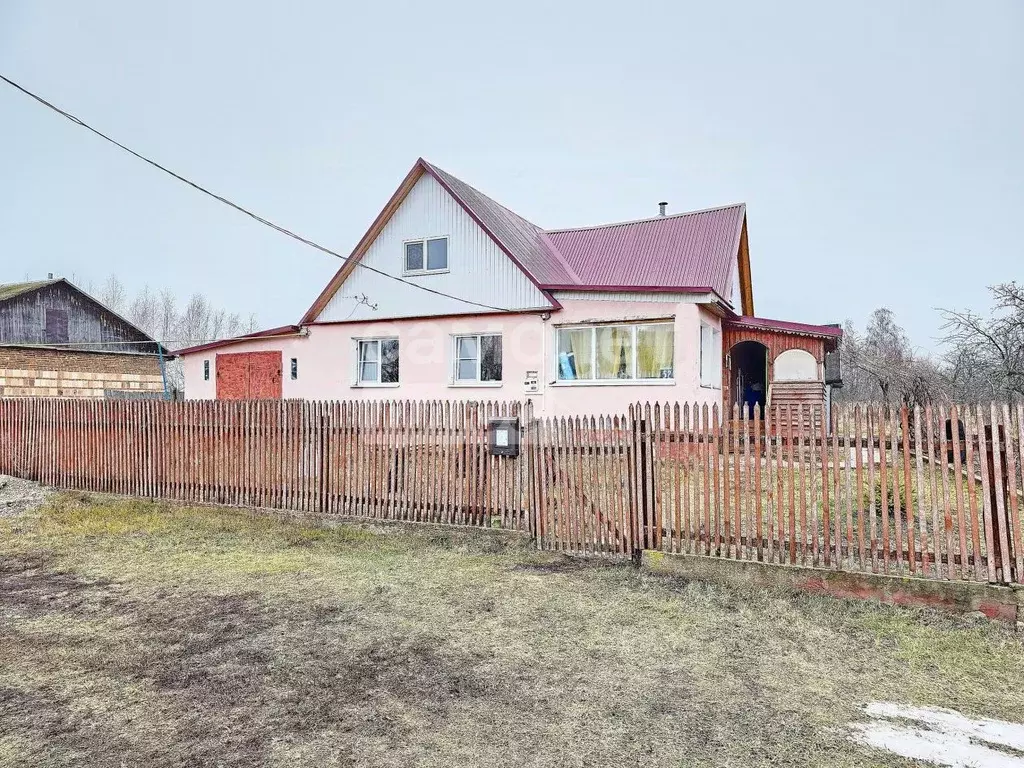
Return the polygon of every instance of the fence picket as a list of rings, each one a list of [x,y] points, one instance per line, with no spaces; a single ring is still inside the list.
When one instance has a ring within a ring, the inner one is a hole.
[[[825,416],[823,412],[818,420],[819,424],[818,435],[819,445],[818,460],[821,466],[821,493],[822,515],[821,522],[822,540],[822,564],[827,567],[831,565],[831,527],[829,481],[829,456],[827,438],[827,428]]]
[[[1016,492],[1012,497],[1014,501],[1012,526],[1014,526],[1017,558],[1016,563],[1016,579],[1018,583],[1024,584],[1024,507],[1017,499]],[[1016,409],[1017,458],[1021,484],[1017,487],[1024,491],[1024,403],[1018,402]],[[1015,484],[1017,476],[1015,472]]]
[[[1019,432],[1019,426],[1015,431],[1009,405],[1003,402],[1001,412],[1005,429],[1005,459],[1007,467],[1006,479],[1008,506],[1006,510],[1010,551],[1013,556],[1012,564],[1017,581],[1022,582],[1022,566],[1024,566],[1020,526],[1020,511],[1018,499],[1017,472],[1017,461],[1020,457],[1019,449],[1015,451],[1014,440]],[[1024,448],[1024,443],[1019,447]]]
[[[947,412],[944,405],[940,405],[938,411],[938,428],[939,450],[937,460],[940,471],[940,482],[943,510],[943,526],[947,563],[947,579],[956,579],[955,545],[954,540],[952,514],[950,504],[948,465],[947,459],[949,447],[947,443],[945,426],[947,422]]]
[[[997,529],[994,533],[998,535],[1001,557],[1003,580],[1010,581],[1011,567],[1010,560],[1011,556],[1007,514],[1003,496],[1003,486],[1004,475],[1002,466],[1003,446],[1004,441],[1001,433],[998,413],[994,401],[990,406],[992,430],[991,448],[993,459],[992,463],[994,475],[991,480],[996,502]]]
[[[893,525],[893,541],[895,565],[897,572],[901,572],[904,559],[903,554],[904,539],[903,538],[904,502],[900,489],[901,463],[899,455],[899,414],[894,408],[889,410],[889,429],[886,439],[888,440],[892,483]]]
[[[965,518],[965,508],[963,469],[961,455],[963,449],[960,434],[960,413],[954,404],[950,410],[950,422],[951,428],[950,435],[952,439],[950,447],[953,457],[953,476],[955,480],[954,498],[956,515],[956,525],[958,530],[960,559],[959,568],[961,578],[969,578],[969,568],[967,534],[968,525]],[[948,453],[942,460],[948,464]]]

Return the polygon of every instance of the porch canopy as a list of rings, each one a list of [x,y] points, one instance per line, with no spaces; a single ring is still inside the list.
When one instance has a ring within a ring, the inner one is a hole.
[[[730,410],[736,404],[747,410],[748,403],[757,402],[763,410],[765,405],[822,405],[825,399],[824,370],[825,354],[837,350],[843,332],[840,325],[815,325],[747,316],[738,316],[723,319],[723,406]]]

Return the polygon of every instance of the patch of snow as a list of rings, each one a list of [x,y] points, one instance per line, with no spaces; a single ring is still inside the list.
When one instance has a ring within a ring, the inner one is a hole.
[[[864,709],[873,719],[868,723],[853,723],[851,738],[858,743],[885,750],[904,757],[954,768],[1024,768],[1024,725],[989,719],[970,719],[951,709],[909,707],[887,702],[874,702]]]

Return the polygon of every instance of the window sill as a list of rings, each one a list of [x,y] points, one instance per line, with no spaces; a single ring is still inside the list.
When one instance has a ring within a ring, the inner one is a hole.
[[[699,388],[703,389],[721,391],[723,386],[719,385],[709,385],[701,384]]]
[[[549,383],[551,387],[571,387],[592,386],[605,387],[609,386],[613,387],[636,386],[673,386],[677,383],[675,379],[660,379],[634,380],[620,380],[616,379],[602,380],[557,380]]]
[[[455,381],[447,383],[449,388],[501,388],[504,383],[500,381],[494,382],[465,381]]]
[[[351,388],[361,389],[364,388],[396,388],[400,386],[400,382],[396,383],[383,383],[361,382],[351,384]]]
[[[446,268],[445,269],[427,270],[403,271],[402,276],[405,277],[413,277],[437,275],[450,273],[450,269]]]

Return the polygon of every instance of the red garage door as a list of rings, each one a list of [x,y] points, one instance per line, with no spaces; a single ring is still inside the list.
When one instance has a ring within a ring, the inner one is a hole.
[[[216,354],[216,397],[221,400],[263,399],[280,399],[282,395],[282,353],[280,351]]]

